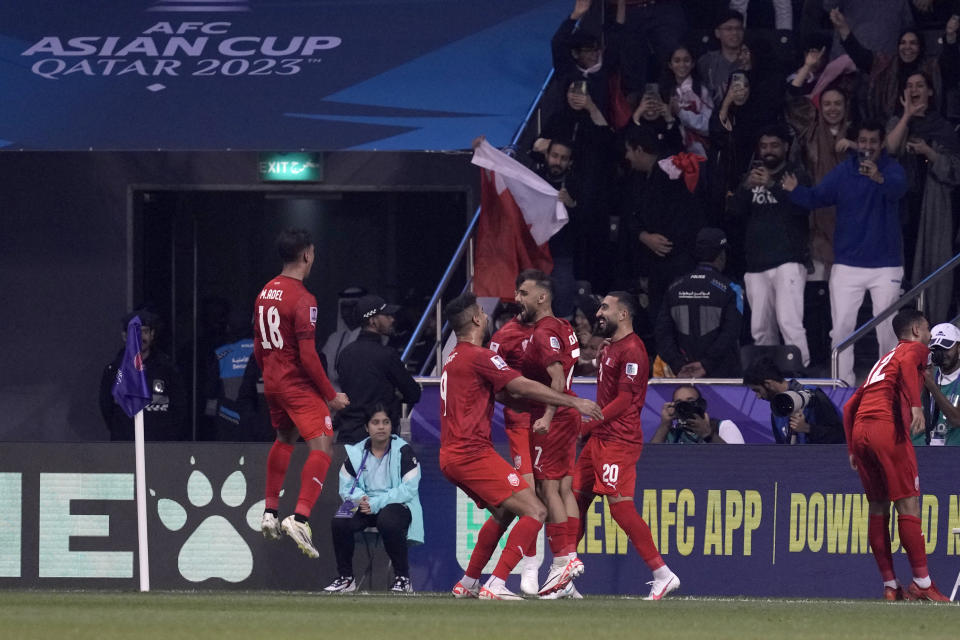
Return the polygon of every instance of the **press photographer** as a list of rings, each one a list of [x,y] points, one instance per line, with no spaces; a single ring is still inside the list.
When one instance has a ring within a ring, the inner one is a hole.
[[[651,443],[677,443],[743,444],[744,440],[740,431],[736,424],[729,420],[712,419],[706,411],[707,403],[697,388],[691,385],[681,385],[674,391],[671,402],[665,402],[661,410],[661,421]]]
[[[925,405],[926,430],[912,438],[914,445],[921,446],[928,444],[933,446],[952,445],[960,445],[960,397],[960,329],[950,323],[941,323],[932,328],[930,344],[932,367],[924,371],[924,383],[929,396]]]
[[[794,379],[787,381],[771,359],[761,358],[748,367],[744,374],[743,383],[756,393],[757,398],[771,403],[771,424],[775,441],[780,444],[836,444],[845,442],[842,419],[837,409],[823,391],[818,388],[804,386]]]

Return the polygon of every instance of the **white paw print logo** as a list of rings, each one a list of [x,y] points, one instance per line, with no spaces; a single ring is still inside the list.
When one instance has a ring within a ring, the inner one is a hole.
[[[214,514],[206,517],[195,529],[183,545],[178,555],[178,569],[184,578],[192,582],[200,582],[213,578],[219,578],[232,583],[242,582],[252,574],[253,558],[250,547],[231,522],[221,515]],[[194,469],[189,476],[187,484],[187,495],[190,505],[197,509],[208,507],[213,500],[214,494],[210,481],[202,471]],[[247,498],[247,482],[241,470],[237,469],[226,478],[220,489],[220,501],[228,507],[239,508]],[[176,500],[161,497],[157,502],[157,513],[162,524],[170,531],[179,531],[187,524],[188,516],[187,510]],[[264,504],[262,499],[248,508],[245,515],[245,522],[253,531],[259,531]],[[191,456],[190,465],[196,465],[195,458]],[[243,466],[244,458],[240,457],[239,466]],[[152,488],[149,493],[155,497],[156,493]]]

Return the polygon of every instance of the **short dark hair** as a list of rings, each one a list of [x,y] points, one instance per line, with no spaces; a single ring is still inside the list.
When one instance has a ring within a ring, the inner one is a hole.
[[[785,382],[785,378],[773,360],[768,357],[761,357],[749,365],[745,370],[743,376],[743,384],[749,386],[762,386],[766,380],[772,380],[776,382]]]
[[[547,152],[547,156],[550,152],[550,151],[554,146],[559,145],[564,146],[570,150],[572,157],[573,153],[573,143],[569,140],[565,138],[560,137],[556,137],[551,139],[548,145]]]
[[[626,309],[631,318],[636,317],[639,306],[636,296],[626,291],[611,291],[606,295],[616,298],[621,306]]]
[[[470,321],[473,313],[473,309],[477,304],[477,299],[475,294],[468,291],[456,297],[447,304],[445,311],[446,320],[451,326],[455,334],[459,334]]]
[[[289,228],[281,231],[276,240],[276,245],[279,256],[284,264],[288,264],[296,261],[304,250],[313,244],[308,230],[297,228]]]
[[[770,123],[761,128],[757,137],[757,145],[762,137],[777,137],[785,143],[790,144],[792,138],[786,126],[776,123]]]
[[[714,28],[717,28],[721,25],[731,20],[735,20],[743,24],[745,21],[744,16],[741,12],[731,9],[727,9],[718,13],[717,18],[714,23]]]
[[[516,287],[518,289],[523,282],[530,280],[534,281],[536,285],[546,290],[552,295],[553,291],[553,282],[549,275],[540,270],[534,269],[528,269],[521,271],[517,278]]]
[[[659,156],[661,152],[661,143],[654,132],[649,127],[641,126],[630,126],[627,131],[624,138],[625,144],[632,149],[640,148],[644,152]]]
[[[693,384],[689,383],[685,383],[677,386],[671,395],[672,399],[680,389],[690,389],[697,393],[698,398],[702,398],[702,395],[698,388]]]
[[[858,125],[856,130],[858,137],[861,131],[879,132],[881,140],[885,137],[885,126],[878,120],[867,119],[863,121]]]
[[[918,322],[927,319],[923,312],[913,307],[904,307],[897,312],[892,321],[893,329],[897,338],[903,338],[908,337],[908,332],[913,325]]]

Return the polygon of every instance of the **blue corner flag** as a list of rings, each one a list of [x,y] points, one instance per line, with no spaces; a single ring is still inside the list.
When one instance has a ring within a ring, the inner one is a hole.
[[[149,391],[141,357],[141,322],[139,316],[135,316],[128,322],[126,346],[121,364],[117,371],[112,393],[116,402],[129,417],[133,417],[143,409],[152,399],[152,395]]]

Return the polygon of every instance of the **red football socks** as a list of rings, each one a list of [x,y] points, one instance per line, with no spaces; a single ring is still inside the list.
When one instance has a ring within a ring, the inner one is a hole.
[[[479,579],[497,544],[506,531],[495,518],[489,517],[480,530],[465,573],[468,578]]]
[[[893,564],[891,549],[891,543],[888,528],[889,519],[887,514],[870,514],[868,518],[868,539],[883,581],[892,581],[896,580]]]
[[[565,553],[568,555],[575,554],[579,540],[579,536],[580,518],[576,517],[568,517],[566,525],[567,529]]]
[[[925,578],[929,576],[924,538],[921,525],[921,519],[915,516],[900,514],[898,518],[898,526],[901,543],[905,550],[912,569],[914,578]]]
[[[610,512],[616,522],[626,533],[642,558],[651,570],[655,570],[665,565],[653,541],[649,527],[639,514],[632,500],[624,500],[610,504]]]
[[[311,450],[301,472],[301,485],[296,507],[295,513],[309,519],[312,509],[322,490],[324,481],[331,462],[330,456],[322,450]]]
[[[500,559],[493,572],[493,576],[501,579],[506,580],[512,570],[521,559],[523,550],[527,547],[531,539],[535,539],[543,525],[539,520],[529,516],[523,516],[518,521],[508,537],[506,545],[501,554]]]
[[[265,509],[278,510],[279,494],[282,488],[285,476],[294,447],[275,440],[268,455],[267,464],[265,499]]]
[[[545,523],[545,527],[548,544],[552,553],[555,558],[565,554],[567,531],[567,525],[564,521],[563,523]]]
[[[523,552],[524,557],[535,557],[537,552],[537,546],[538,538],[534,537],[526,547]]]

